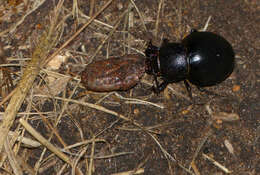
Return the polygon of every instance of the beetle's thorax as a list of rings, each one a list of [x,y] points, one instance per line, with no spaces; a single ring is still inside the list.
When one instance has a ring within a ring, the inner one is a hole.
[[[183,44],[179,43],[168,43],[166,44],[165,44],[160,48],[159,59],[160,60],[158,65],[160,65],[160,67],[159,71],[161,72],[161,76],[167,81],[172,82],[176,82],[184,80],[188,77],[189,67],[187,55],[187,50]]]

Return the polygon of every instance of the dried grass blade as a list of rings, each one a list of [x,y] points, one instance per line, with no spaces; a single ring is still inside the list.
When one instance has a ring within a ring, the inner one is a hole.
[[[54,30],[58,19],[58,17],[54,17],[57,19],[52,21],[48,30],[48,31],[43,33],[40,38],[38,44],[34,50],[33,52],[31,61],[28,64],[22,76],[21,80],[14,91],[14,92],[4,114],[3,119],[0,124],[0,131],[1,135],[0,140],[0,152],[1,152],[9,131],[11,127],[13,124],[15,117],[23,102],[27,94],[31,88],[35,79],[39,72],[44,59],[46,58],[50,51],[54,46],[55,45],[59,30]],[[59,15],[57,12],[55,15]]]

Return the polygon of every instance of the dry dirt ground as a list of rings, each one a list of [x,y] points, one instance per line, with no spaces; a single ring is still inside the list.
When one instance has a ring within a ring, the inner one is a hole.
[[[101,175],[113,174],[182,175],[186,174],[219,175],[228,173],[236,175],[255,175],[260,174],[260,65],[259,19],[260,2],[256,0],[141,0],[115,0],[75,37],[46,65],[42,62],[65,43],[103,7],[109,0],[89,1],[77,0],[65,1],[60,6],[57,0],[7,0],[0,2],[0,10],[1,102],[7,99],[1,106],[1,125],[6,116],[5,112],[9,103],[8,95],[18,85],[31,61],[40,57],[39,66],[34,69],[37,73],[31,84],[25,84],[30,88],[11,125],[10,130],[16,133],[8,137],[9,143],[2,148],[1,163],[1,174],[23,173],[28,174],[69,174],[78,173]],[[79,74],[90,60],[98,60],[113,56],[119,56],[128,53],[143,53],[150,39],[158,47],[164,37],[173,42],[178,42],[194,28],[204,30],[210,31],[221,35],[231,43],[236,54],[236,64],[234,72],[227,80],[220,84],[206,89],[220,95],[209,95],[192,88],[193,100],[189,99],[183,83],[170,84],[164,92],[157,95],[151,91],[152,77],[146,74],[140,83],[130,90],[123,92],[97,93],[86,91],[80,83]],[[23,119],[49,142],[45,141],[37,135],[32,136],[29,129],[19,119]],[[33,140],[46,143],[33,146],[31,141],[27,143],[17,139],[17,134]],[[50,30],[54,26],[50,39],[46,40],[47,34]],[[15,98],[12,93],[10,98]],[[55,15],[59,13],[57,20]]]

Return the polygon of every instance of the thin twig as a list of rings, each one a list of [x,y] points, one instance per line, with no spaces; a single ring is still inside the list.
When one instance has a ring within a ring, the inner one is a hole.
[[[209,23],[211,19],[211,16],[209,16],[206,23],[205,24],[204,29],[203,27],[202,31],[206,31],[208,27]]]
[[[96,22],[94,23],[101,25],[110,29],[113,29],[113,26],[110,25],[99,20],[96,19],[92,22]],[[88,20],[92,18],[86,15],[79,9],[79,15],[83,17],[81,18],[86,18]]]
[[[31,14],[41,6],[46,0],[41,0],[43,1],[34,1],[35,3],[33,8],[28,12],[16,23],[8,29],[7,29],[0,33],[0,37],[5,34],[9,32],[12,33],[14,32],[19,25],[23,23],[23,22],[26,18],[28,16]]]
[[[54,17],[52,21],[48,31],[43,33],[36,48],[34,50],[31,61],[29,62],[23,75],[22,78],[14,91],[14,93],[6,109],[3,119],[0,124],[0,131],[1,135],[0,140],[0,152],[2,152],[3,144],[4,144],[10,129],[13,124],[15,117],[23,102],[27,94],[31,88],[37,75],[39,74],[41,63],[42,65],[43,61],[49,53],[51,49],[55,46],[58,33],[59,31],[56,27],[57,21],[59,14],[59,8],[62,4],[64,0],[61,0],[56,7]]]
[[[80,153],[75,159],[73,163],[72,170],[72,175],[75,175],[76,174],[76,170],[75,172],[78,163],[83,156],[86,152],[88,148],[89,147],[84,147],[81,151]]]
[[[88,25],[92,23],[92,21],[104,11],[110,4],[113,0],[109,0],[94,16],[93,14],[93,18],[92,16],[89,21],[85,24],[71,37],[59,48],[45,61],[44,65],[48,64],[49,61],[53,59],[56,55],[58,55],[60,51],[66,47],[70,42],[84,30]]]
[[[160,0],[159,4],[158,5],[157,17],[155,27],[155,37],[157,37],[158,31],[160,20],[160,15],[161,11],[164,1],[165,0]]]
[[[214,160],[214,159],[203,153],[202,156],[210,161],[216,166],[222,170],[226,173],[228,173],[228,174],[233,172],[229,170],[224,166],[222,165],[218,162]]]
[[[148,31],[145,25],[144,19],[141,13],[135,3],[134,0],[130,0],[132,4],[135,8],[139,16],[142,23],[143,27],[146,33]]]
[[[88,63],[91,63],[95,57],[102,48],[103,46],[106,42],[113,34],[121,23],[122,18],[124,17],[127,12],[127,9],[124,13],[123,11],[123,14],[121,14],[118,20],[113,28],[102,42],[96,50],[94,54],[89,58]]]
[[[72,163],[69,157],[68,157],[63,153],[47,140],[39,133],[28,123],[23,119],[22,118],[19,120],[20,122],[28,132],[38,140],[41,144],[45,146],[60,158],[64,161],[70,165],[72,165]]]
[[[160,108],[160,109],[164,109],[164,106],[162,105],[156,104],[151,102],[138,99],[134,98],[126,98],[122,96],[117,93],[115,93],[116,96],[123,100],[126,100],[125,103],[132,104],[139,104],[150,105]]]
[[[76,143],[72,145],[70,145],[60,150],[64,152],[66,151],[66,150],[81,146],[81,145],[85,145],[95,142],[105,142],[105,140],[103,139],[93,139],[95,140],[92,139],[90,140],[85,140],[81,142]]]
[[[8,160],[9,160],[11,166],[14,173],[14,174],[18,175],[22,175],[23,174],[22,169],[19,163],[16,158],[15,154],[11,148],[8,138],[7,140],[6,138],[4,146],[5,148],[5,150],[8,156]]]
[[[88,175],[91,175],[92,173],[94,161],[94,157],[95,147],[95,142],[93,140],[91,149],[91,155],[89,164]],[[94,140],[95,138],[95,136],[91,139]]]
[[[132,120],[128,118],[123,115],[120,114],[114,111],[108,109],[102,106],[93,104],[91,103],[85,102],[81,102],[76,100],[64,98],[58,97],[52,97],[55,99],[73,103],[83,105],[83,106],[87,106],[91,108],[105,112],[118,117],[126,121],[130,121]],[[36,95],[34,96],[42,97],[53,98],[46,95]],[[133,124],[140,126],[141,125],[133,121]]]

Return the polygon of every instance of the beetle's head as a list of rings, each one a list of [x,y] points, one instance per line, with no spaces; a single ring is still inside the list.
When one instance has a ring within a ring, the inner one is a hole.
[[[153,43],[150,41],[146,50],[145,51],[146,58],[145,65],[145,70],[147,74],[157,75],[161,72],[159,72],[158,60],[159,52],[159,48],[151,44]]]

